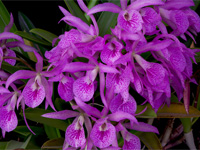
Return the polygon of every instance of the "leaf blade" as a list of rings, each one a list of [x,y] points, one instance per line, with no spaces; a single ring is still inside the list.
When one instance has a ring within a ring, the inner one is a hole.
[[[189,112],[188,114],[185,110],[184,104],[180,103],[173,103],[169,105],[171,106],[169,107],[166,106],[166,105],[162,108],[158,109],[157,113],[157,117],[160,118],[187,118],[200,117],[200,111],[194,107],[193,106],[189,106]]]
[[[23,38],[24,38],[31,41],[42,45],[50,46],[52,45],[48,42],[44,40],[38,38],[34,36],[29,33],[20,31],[17,31],[14,33],[22,37]]]
[[[36,28],[32,29],[31,28],[30,32],[40,36],[41,37],[50,43],[52,43],[53,39],[57,38],[58,36],[48,31],[42,29]]]

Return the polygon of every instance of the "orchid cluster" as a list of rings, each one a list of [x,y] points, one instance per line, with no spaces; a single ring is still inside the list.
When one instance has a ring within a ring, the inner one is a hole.
[[[149,103],[155,111],[156,111],[165,104],[170,105],[171,91],[175,91],[179,101],[185,96],[183,92],[186,88],[188,82],[196,82],[192,77],[192,59],[195,63],[195,52],[198,50],[187,48],[177,37],[187,41],[186,34],[195,41],[193,36],[200,32],[200,17],[189,7],[194,6],[193,0],[133,0],[129,3],[125,0],[120,1],[121,7],[111,3],[105,3],[99,4],[90,9],[88,9],[83,0],[77,0],[80,7],[91,19],[92,24],[88,25],[79,18],[74,16],[61,6],[59,7],[64,16],[61,20],[65,22],[74,28],[66,32],[53,41],[53,47],[50,51],[46,51],[45,56],[48,60],[49,64],[48,69],[44,71],[43,62],[44,60],[37,50],[24,44],[23,39],[19,36],[9,31],[13,23],[13,19],[12,14],[10,23],[0,35],[0,44],[1,61],[5,61],[14,66],[16,61],[11,59],[17,55],[9,48],[16,47],[21,47],[25,51],[33,51],[37,59],[37,62],[34,70],[21,70],[17,71],[11,75],[3,71],[0,72],[1,81],[0,122],[0,126],[4,137],[6,132],[9,132],[15,129],[18,121],[15,112],[15,107],[22,106],[23,112],[26,106],[33,108],[38,107],[45,99],[45,109],[49,106],[55,111],[42,115],[44,117],[65,120],[69,118],[74,118],[72,124],[67,127],[63,149],[75,149],[79,148],[84,149],[121,149],[118,145],[118,139],[122,137],[124,141],[122,149],[141,149],[140,139],[129,131],[133,130],[158,133],[157,128],[144,122],[139,122],[135,117],[144,112],[146,109],[136,115],[137,103],[133,94],[129,92],[131,88],[146,99],[143,104]],[[107,11],[118,14],[117,23],[115,27],[111,30],[111,34],[107,34],[103,37],[99,36],[99,29],[94,14],[102,11]],[[61,99],[70,103],[73,110],[68,110],[56,111],[52,101],[53,83],[58,82],[57,90]],[[24,84],[20,79],[29,79],[25,86],[17,87]],[[144,59],[146,54],[150,55],[152,59]],[[7,42],[8,39],[16,39],[17,41],[11,42]],[[100,100],[95,97],[96,92],[100,95]],[[103,105],[101,109],[94,104]],[[146,37],[152,37],[149,42]],[[24,113],[24,118],[28,127],[28,125]],[[83,57],[85,61],[81,61]]]

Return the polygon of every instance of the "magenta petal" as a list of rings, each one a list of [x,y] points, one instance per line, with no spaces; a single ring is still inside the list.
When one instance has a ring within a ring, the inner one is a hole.
[[[43,59],[38,53],[34,51],[34,53],[37,59],[36,67],[36,71],[39,72],[41,72],[43,67]]]
[[[182,8],[194,6],[194,1],[192,0],[169,0],[171,1],[167,0],[163,6],[162,7],[170,10],[170,9],[174,10],[173,9],[177,10],[178,8],[178,10]]]
[[[120,2],[122,10],[125,10],[127,6],[127,0],[120,0]]]
[[[0,112],[0,128],[5,131],[8,132],[12,131],[13,130],[17,127],[18,121],[17,117],[14,111],[13,110],[9,110],[6,105],[5,107],[1,107]]]
[[[110,88],[113,84],[114,86],[114,91],[115,93],[119,93],[123,91],[128,88],[128,87],[130,83],[130,79],[127,73],[123,72],[122,74],[114,74],[108,73],[106,77],[106,88]]]
[[[45,91],[44,87],[41,83],[40,81],[36,80],[34,79],[36,78],[33,78],[29,80],[24,89],[22,93],[23,97],[24,97],[25,103],[26,105],[32,108],[34,108],[40,105],[43,101],[45,97]]]
[[[73,89],[73,85],[74,81],[73,78],[69,77],[63,77],[60,82],[58,86],[58,91],[59,95],[62,99],[66,101],[70,101],[74,98]]]
[[[75,27],[85,33],[88,33],[89,29],[89,26],[79,18],[78,18],[74,16],[66,16],[61,19],[62,20],[69,22],[70,24],[71,25]]]
[[[165,75],[165,71],[162,65],[156,63],[152,63],[150,69],[149,67],[146,71],[147,75],[147,77],[149,81],[152,85],[156,85],[160,83],[164,80]]]
[[[72,124],[68,126],[65,134],[65,139],[68,144],[72,146],[77,148],[78,147],[82,146],[86,141],[84,129],[82,125],[82,124],[79,123],[79,121],[75,122],[77,123],[72,123]]]
[[[161,0],[138,0],[134,1],[132,4],[131,2],[131,6],[130,4],[127,9],[129,10],[136,9],[134,10],[139,9],[146,6],[155,5],[161,5],[166,4]]]
[[[110,109],[112,113],[114,113],[118,111],[121,111],[134,115],[136,111],[137,107],[136,101],[134,99],[130,94],[129,97],[127,101],[128,102],[124,102],[124,101],[120,94],[118,94],[118,95],[113,98],[115,99],[112,99],[109,106],[110,106]]]
[[[53,90],[53,82],[48,82],[45,77],[41,76],[41,85],[44,87],[45,91],[46,101],[51,107],[55,112],[56,110],[53,104],[52,100],[51,96],[52,98]]]
[[[175,11],[171,11],[170,14],[170,20],[174,22],[176,26],[178,31],[181,33],[185,33],[187,30],[189,26],[189,22],[187,17],[185,13],[179,10],[173,10]]]
[[[134,124],[132,125],[129,123],[125,123],[124,125],[126,128],[138,131],[147,132],[153,132],[159,134],[159,132],[157,128],[149,124],[142,122],[138,122],[138,124]]]
[[[100,57],[102,61],[103,62],[109,65],[111,65],[122,56],[121,52],[119,51],[112,50],[114,51],[107,49],[106,49],[101,52]]]
[[[108,118],[109,120],[118,122],[122,120],[129,119],[129,120],[134,122],[137,123],[138,123],[137,119],[132,115],[128,113],[122,111],[118,111],[114,113],[108,115]]]
[[[10,84],[14,82],[15,80],[22,79],[28,79],[33,77],[36,76],[36,73],[32,71],[26,70],[20,70],[16,72],[10,76],[7,80],[6,84],[6,88],[8,88]]]
[[[122,9],[118,6],[112,3],[102,3],[104,4],[99,4],[90,9],[87,13],[87,15],[90,15],[98,12],[107,11],[115,13],[119,13],[121,10]]]
[[[4,33],[0,33],[0,40],[12,39],[10,38],[15,39],[24,43],[23,39],[19,36],[13,33],[7,32],[2,32]]]
[[[73,85],[73,91],[75,96],[84,101],[89,101],[91,98],[92,100],[92,98],[94,94],[94,85],[93,81],[90,80],[88,76],[87,76],[80,78],[75,81]]]
[[[13,93],[8,94],[6,93],[4,94],[0,94],[0,107],[2,107],[6,101],[7,101],[12,97]]]
[[[147,8],[142,8],[140,11],[141,14],[144,22],[145,31],[148,33],[150,33],[154,31],[155,29],[156,31],[156,27],[161,21],[162,20],[159,14],[158,15],[154,9],[150,7],[145,7]]]
[[[20,47],[21,48],[26,52],[32,52],[37,50],[33,47],[26,45],[24,43],[17,41],[13,41],[15,42],[8,42],[7,41],[6,46],[10,48],[16,47]]]
[[[65,72],[69,72],[73,73],[81,71],[85,71],[94,69],[96,67],[93,65],[88,63],[78,62],[71,62],[73,63],[66,64],[63,66],[63,70],[61,71]]]
[[[124,141],[123,150],[137,150],[141,149],[141,145],[140,140],[137,136],[128,132],[125,137]]]
[[[66,119],[78,116],[80,113],[75,111],[68,110],[65,110],[61,111],[55,112],[43,114],[42,117],[50,118],[57,119],[66,120]]]
[[[8,25],[4,28],[4,32],[9,32],[13,25],[14,21],[12,13],[10,15],[10,21]]]
[[[4,54],[4,56],[16,57],[16,55],[14,51],[9,49],[8,48]],[[16,64],[16,60],[14,59],[5,59],[3,60],[13,66]]]
[[[134,33],[140,31],[142,29],[142,25],[143,21],[141,16],[139,12],[135,10],[131,10],[129,11],[121,11],[118,17],[118,26],[128,32]]]
[[[2,95],[4,93],[10,93],[10,91],[9,90],[5,88],[0,86],[0,94]]]
[[[60,6],[58,6],[62,13],[66,16],[71,16],[73,14],[70,13],[64,8]]]
[[[75,99],[77,105],[84,111],[86,112],[84,113],[88,113],[86,114],[91,115],[98,118],[101,118],[101,114],[99,110],[98,109],[87,104],[83,102],[79,99],[77,97],[73,98]]]
[[[114,141],[116,137],[116,131],[114,126],[110,123],[103,122],[105,123],[101,124],[103,123],[98,123],[94,125],[91,132],[90,137],[92,140],[95,146],[99,147],[100,148],[105,148],[112,144],[113,140]]]
[[[99,63],[99,67],[101,72],[112,73],[119,73],[119,72],[116,68],[102,64],[103,63]]]

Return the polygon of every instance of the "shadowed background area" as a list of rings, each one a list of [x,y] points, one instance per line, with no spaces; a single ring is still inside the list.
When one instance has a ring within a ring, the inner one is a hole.
[[[13,12],[12,13],[14,17],[14,21],[18,29],[21,30],[19,25],[18,18],[18,13],[19,11],[25,14],[32,22],[35,26],[37,28],[39,28],[44,29],[53,33],[57,35],[60,35],[65,27],[65,23],[63,22],[58,23],[63,16],[63,15],[59,9],[58,6],[61,6],[66,8],[65,2],[60,0],[54,1],[38,1],[40,0],[32,1],[25,1],[23,0],[19,1],[7,0],[3,0],[4,5],[5,5],[9,12],[9,13]]]

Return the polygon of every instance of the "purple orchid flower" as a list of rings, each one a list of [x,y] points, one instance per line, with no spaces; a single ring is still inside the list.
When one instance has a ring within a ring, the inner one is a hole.
[[[76,111],[66,110],[55,112],[44,114],[41,116],[49,118],[65,120],[68,118],[76,117],[71,125],[68,126],[66,130],[65,137],[65,142],[63,146],[63,149],[68,149],[70,145],[71,146],[75,148],[82,147],[82,148],[87,147],[86,141],[87,142],[90,140],[89,137],[86,139],[85,134],[84,127],[83,129],[83,124],[85,124],[87,131],[88,134],[90,134],[92,126],[89,118],[87,114],[83,113],[83,112],[80,108],[76,108],[79,112]]]
[[[173,30],[171,34],[173,34],[177,36],[180,36],[182,39],[187,40],[185,34],[189,35],[194,41],[195,43],[195,40],[192,34],[191,34],[192,32],[195,36],[200,30],[200,17],[196,14],[197,13],[190,8],[188,7],[193,6],[194,6],[194,2],[190,0],[189,1],[185,1],[181,3],[179,3],[181,2],[176,0],[174,1],[165,2],[165,5],[161,6],[159,6],[159,11],[162,17],[162,18]],[[163,28],[167,28],[164,26],[160,27]],[[180,5],[179,6],[175,8],[176,5]],[[161,31],[166,31],[166,29],[165,29]]]
[[[2,129],[2,133],[3,137],[5,137],[5,133],[8,132],[12,131],[17,127],[18,121],[15,111],[16,103],[17,105],[17,100],[21,93],[16,87],[14,84],[11,84],[11,86],[14,91],[12,92],[11,92],[7,89],[2,86],[0,87],[0,91],[1,95],[0,96],[1,100],[0,105],[0,128]],[[5,81],[1,81],[1,84],[5,84]]]
[[[43,72],[42,70],[43,64],[43,60],[41,56],[38,53],[34,52],[35,55],[38,61],[36,64],[36,72],[34,71],[24,70],[20,70],[11,75],[8,79],[6,83],[6,87],[8,88],[11,83],[16,80],[21,79],[30,79],[27,83],[22,93],[24,100],[26,105],[32,108],[34,108],[40,105],[43,101],[46,96],[46,108],[49,104],[55,111],[51,98],[52,92],[52,84],[51,84],[46,80],[44,75],[42,74],[46,72]]]
[[[103,11],[107,11],[115,13],[119,13],[118,20],[118,26],[123,30],[130,33],[135,33],[139,31],[141,31],[143,22],[142,17],[139,11],[137,10],[139,10],[143,7],[151,5],[163,5],[164,3],[163,1],[159,0],[146,0],[136,1],[132,2],[128,7],[127,4],[127,0],[121,0],[120,2],[121,4],[121,8],[118,6],[112,3],[106,3],[100,4],[95,6],[86,13],[89,15]]]

